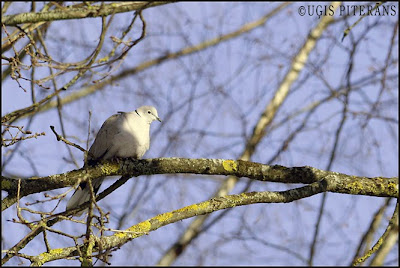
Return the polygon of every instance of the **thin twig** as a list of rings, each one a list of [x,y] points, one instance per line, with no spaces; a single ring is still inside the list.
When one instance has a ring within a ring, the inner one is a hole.
[[[86,151],[85,149],[78,145],[67,140],[56,132],[54,128],[54,126],[50,126],[51,129],[55,135],[58,141],[60,141],[60,140],[71,146],[73,146],[78,149],[85,153]]]

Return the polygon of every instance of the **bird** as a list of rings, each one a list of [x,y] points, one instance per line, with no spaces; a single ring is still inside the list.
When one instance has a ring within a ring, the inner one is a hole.
[[[100,161],[107,160],[114,158],[130,158],[141,159],[150,147],[150,126],[152,122],[156,120],[162,122],[155,107],[154,106],[142,106],[131,112],[119,112],[109,117],[102,125],[96,136],[94,141],[89,150],[87,160],[87,165],[94,165]],[[90,191],[89,186],[86,182],[82,182],[68,201],[66,207],[67,210],[75,208],[84,203],[90,200]],[[93,190],[96,195],[105,177],[93,180]],[[77,212],[76,216],[80,216],[88,209]]]

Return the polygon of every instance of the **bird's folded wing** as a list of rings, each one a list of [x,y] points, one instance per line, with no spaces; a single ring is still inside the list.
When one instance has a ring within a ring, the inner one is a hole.
[[[98,133],[89,151],[88,160],[97,160],[104,159],[109,151],[113,150],[113,144],[115,140],[114,138],[120,131],[122,122],[124,115],[122,114],[115,114],[107,119],[103,124]]]

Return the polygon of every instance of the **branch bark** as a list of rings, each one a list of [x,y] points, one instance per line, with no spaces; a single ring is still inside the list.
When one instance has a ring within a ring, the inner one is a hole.
[[[88,5],[85,7],[67,7],[60,9],[52,10],[44,12],[36,13],[32,12],[28,13],[21,13],[13,15],[7,15],[2,17],[2,23],[7,26],[14,26],[19,24],[28,23],[34,23],[48,21],[52,21],[74,19],[78,19],[96,17],[102,17],[118,13],[128,12],[136,10],[140,10],[146,8],[172,3],[174,1],[156,1],[152,2],[125,2],[115,3],[100,5]]]
[[[320,170],[309,166],[299,167],[286,167],[278,165],[271,166],[258,163],[240,160],[210,159],[166,158],[157,158],[153,159],[124,159],[117,161],[108,161],[92,167],[86,167],[64,173],[39,178],[35,177],[22,180],[20,194],[21,198],[28,195],[41,192],[75,185],[78,180],[84,181],[88,179],[95,179],[106,176],[115,176],[119,175],[129,177],[136,177],[142,175],[167,174],[187,174],[220,175],[240,177],[246,177],[254,180],[285,183],[290,183],[309,184],[323,180],[327,183],[327,191],[331,192],[358,195],[365,195],[383,197],[398,197],[398,178],[387,178],[379,177],[371,178],[348,175],[335,172]],[[16,196],[19,178],[7,178],[2,176],[1,186],[2,190],[7,191],[9,195],[2,200],[2,210],[4,210],[16,202]]]

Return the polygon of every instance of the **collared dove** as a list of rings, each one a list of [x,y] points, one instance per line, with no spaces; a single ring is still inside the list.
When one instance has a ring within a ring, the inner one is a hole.
[[[97,161],[110,159],[115,157],[126,158],[130,157],[140,159],[146,152],[149,148],[150,144],[150,125],[153,121],[157,120],[161,122],[156,109],[152,106],[143,106],[131,112],[120,112],[111,116],[105,121],[97,134],[95,140],[89,150],[88,159],[88,164],[95,164]],[[68,202],[66,208],[69,209],[74,208],[90,200],[90,189],[86,182],[82,182]],[[99,189],[104,178],[99,178],[93,182],[93,187],[95,195]],[[84,210],[76,214],[79,216],[86,210]]]

